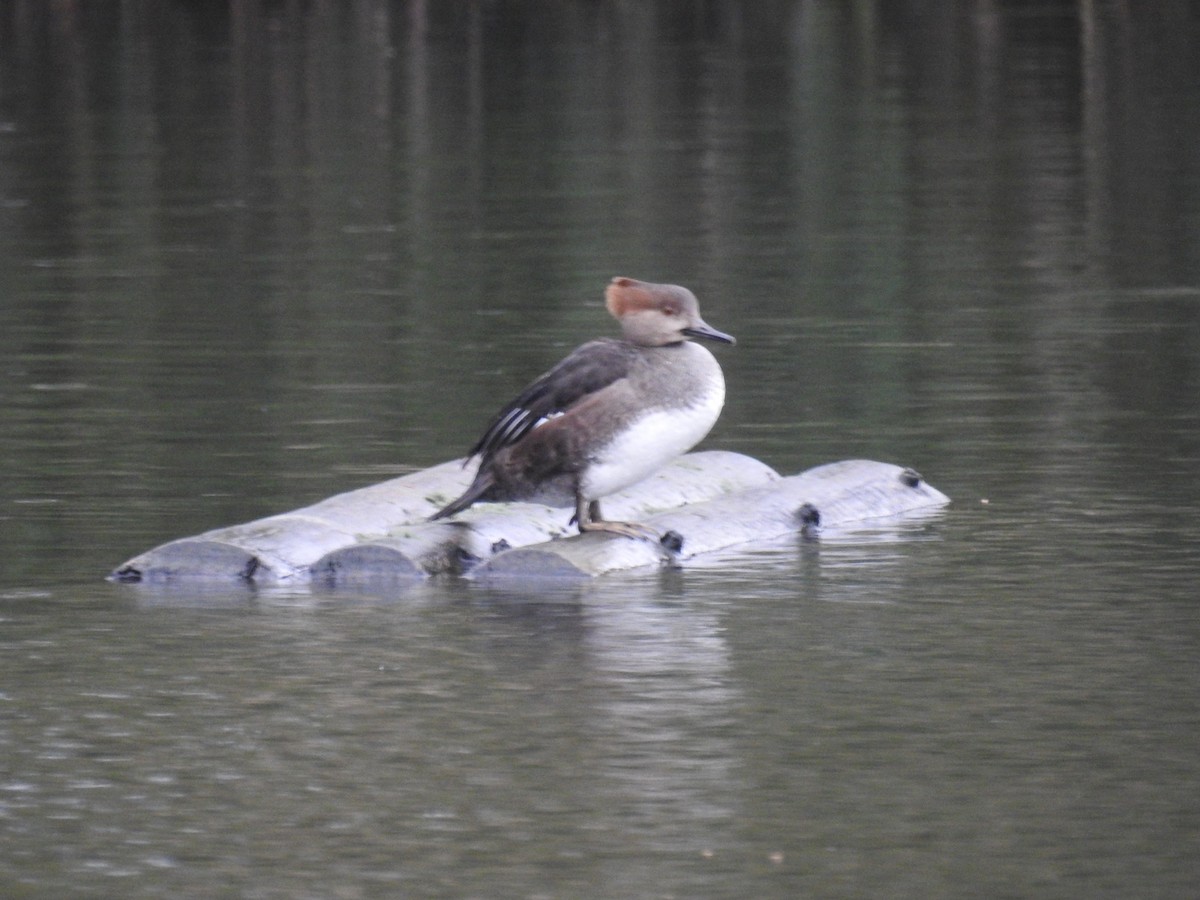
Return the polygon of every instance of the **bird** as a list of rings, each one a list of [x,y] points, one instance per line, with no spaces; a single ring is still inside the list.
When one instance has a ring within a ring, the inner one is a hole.
[[[604,532],[657,542],[658,533],[638,523],[604,520],[599,500],[638,482],[703,440],[722,412],[726,393],[723,373],[713,354],[694,339],[734,345],[735,338],[708,325],[701,316],[696,296],[685,287],[616,276],[605,288],[606,309],[620,323],[621,338],[599,338],[583,344],[531,383],[496,414],[463,462],[479,457],[477,473],[462,495],[436,512],[430,521],[452,517],[478,502],[526,501],[574,508],[573,519],[581,533]]]

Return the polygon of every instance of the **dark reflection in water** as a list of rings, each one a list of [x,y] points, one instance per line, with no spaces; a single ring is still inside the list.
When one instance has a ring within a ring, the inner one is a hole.
[[[1200,361],[1200,34],[1190,3],[968,4],[402,2],[350,4],[0,3],[0,886],[7,893],[268,897],[399,896],[959,897],[968,884],[991,896],[1191,897],[1200,870],[1197,570]],[[685,570],[526,590],[443,582],[365,585],[353,592],[198,586],[168,592],[107,586],[99,576],[131,554],[176,536],[284,510],[461,453],[499,402],[581,340],[609,332],[600,289],[615,274],[687,283],[739,347],[721,355],[730,401],[707,445],[746,451],[789,473],[833,458],[870,457],[914,466],[956,502],[933,520],[741,549]]]

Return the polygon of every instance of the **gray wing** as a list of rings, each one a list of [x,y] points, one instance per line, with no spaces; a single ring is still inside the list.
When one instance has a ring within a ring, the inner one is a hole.
[[[628,342],[612,339],[599,339],[580,346],[550,370],[535,380],[497,414],[468,454],[468,458],[479,455],[485,462],[503,447],[516,443],[546,417],[564,412],[581,399],[626,376],[634,348]]]

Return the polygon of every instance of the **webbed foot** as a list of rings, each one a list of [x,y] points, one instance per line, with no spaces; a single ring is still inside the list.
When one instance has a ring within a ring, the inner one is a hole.
[[[660,541],[660,534],[647,526],[634,523],[594,519],[579,523],[580,532],[605,532],[620,535],[634,539],[645,540],[657,545]]]

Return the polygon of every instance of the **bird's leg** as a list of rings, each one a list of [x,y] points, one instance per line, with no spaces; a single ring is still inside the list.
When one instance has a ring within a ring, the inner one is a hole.
[[[592,531],[612,533],[636,539],[646,540],[658,544],[660,540],[659,534],[649,527],[635,523],[607,521],[602,518],[598,500],[587,501],[578,491],[576,497],[576,519],[580,533]]]

